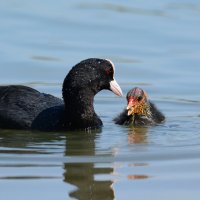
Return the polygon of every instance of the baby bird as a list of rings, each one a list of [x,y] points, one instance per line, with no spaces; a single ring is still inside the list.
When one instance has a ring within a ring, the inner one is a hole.
[[[128,92],[126,97],[127,99],[127,108],[118,116],[114,119],[115,124],[124,125],[142,126],[149,125],[155,125],[155,124],[163,122],[165,119],[165,117],[156,107],[148,98],[147,94],[143,89],[136,87],[135,87]]]

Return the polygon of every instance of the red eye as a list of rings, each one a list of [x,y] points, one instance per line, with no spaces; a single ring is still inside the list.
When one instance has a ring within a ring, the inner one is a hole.
[[[107,69],[106,72],[107,75],[110,75],[111,71],[110,69]]]
[[[105,70],[106,74],[106,75],[111,76],[109,75],[113,75],[113,70],[114,69],[110,68]]]

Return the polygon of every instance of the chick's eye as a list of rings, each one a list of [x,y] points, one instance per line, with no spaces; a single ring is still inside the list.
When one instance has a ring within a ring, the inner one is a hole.
[[[138,101],[141,101],[142,100],[142,96],[139,96],[138,99]]]

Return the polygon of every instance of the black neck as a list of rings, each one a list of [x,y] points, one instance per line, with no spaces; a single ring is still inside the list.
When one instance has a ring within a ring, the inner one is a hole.
[[[63,96],[65,104],[65,111],[64,122],[67,126],[72,127],[76,127],[77,129],[82,128],[93,128],[97,127],[102,126],[102,123],[100,119],[95,112],[94,109],[93,103],[95,94],[91,91],[87,90],[87,88],[84,88],[84,90],[78,90],[74,91],[69,89],[64,92]],[[72,94],[71,90],[72,91],[74,92]]]

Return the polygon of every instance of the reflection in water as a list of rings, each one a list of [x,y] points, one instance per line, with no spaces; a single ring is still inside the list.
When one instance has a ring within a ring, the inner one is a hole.
[[[146,175],[128,175],[128,179],[134,180],[137,179],[146,179],[150,177]]]
[[[110,180],[105,180],[101,181],[99,180],[95,180],[95,176],[100,174],[107,175],[113,173],[113,168],[106,167],[96,168],[94,163],[87,163],[87,160],[85,163],[81,162],[82,163],[65,163],[64,166],[65,171],[64,176],[64,181],[77,187],[74,191],[70,192],[69,196],[78,199],[87,199],[102,200],[102,199],[106,200],[110,200],[114,199],[114,192],[112,188],[111,189],[112,181]],[[98,134],[94,132],[89,134],[84,133],[80,133],[72,134],[67,135],[66,144],[66,149],[65,156],[95,156],[95,140]]]
[[[109,180],[105,180],[105,176],[113,173],[113,167],[96,167],[95,163],[89,161],[87,156],[95,156],[95,141],[100,133],[94,132],[88,133],[84,132],[70,133],[46,133],[26,131],[6,130],[0,130],[0,153],[11,155],[21,154],[23,155],[27,154],[30,155],[30,160],[33,161],[34,165],[30,164],[31,167],[43,166],[37,161],[37,157],[39,154],[39,157],[44,155],[44,161],[45,159],[45,154],[55,154],[55,152],[59,153],[57,148],[64,139],[66,143],[65,155],[70,157],[74,156],[86,156],[87,158],[86,162],[70,163],[64,163],[64,182],[71,184],[78,188],[75,190],[70,192],[69,196],[77,199],[114,200],[114,192],[112,188],[113,181]],[[6,176],[0,177],[0,179],[10,179],[14,180],[18,179],[22,180],[23,179],[48,179],[59,178],[60,176],[34,175],[35,176],[28,175],[24,176],[20,174],[16,176]],[[26,167],[29,165],[27,163],[20,165],[16,159],[15,167]],[[95,175],[100,175],[104,176],[104,180],[95,180]],[[46,164],[42,167],[49,167],[51,164]],[[5,164],[0,166],[5,168]],[[14,166],[8,164],[7,166]]]
[[[128,140],[129,144],[137,144],[146,143],[144,144],[148,143],[147,136],[148,131],[148,127],[130,127],[128,131]]]
[[[39,147],[37,148],[31,148],[31,145],[40,144],[43,142],[47,142],[49,143],[54,141],[58,141],[62,140],[62,138],[61,134],[57,133],[48,133],[34,132],[23,130],[9,130],[3,129],[5,130],[0,130],[0,147],[9,147],[9,149],[2,148],[0,151],[13,151],[13,153],[20,153],[20,150],[25,152],[25,151],[29,154],[34,153],[38,154],[40,153]],[[44,152],[43,150],[41,153],[43,154]],[[49,151],[46,153],[50,153]],[[9,153],[11,152],[6,152]]]
[[[148,166],[148,164],[146,163],[131,163],[127,166],[132,167],[139,167]]]
[[[148,131],[148,127],[130,127],[128,131],[128,143],[131,144],[146,144],[148,143],[147,136]],[[149,177],[148,175],[140,174],[131,174],[127,175],[127,177],[129,180],[148,179]],[[129,166],[127,167],[141,167],[148,166],[148,164],[146,163],[131,163],[127,165]]]

